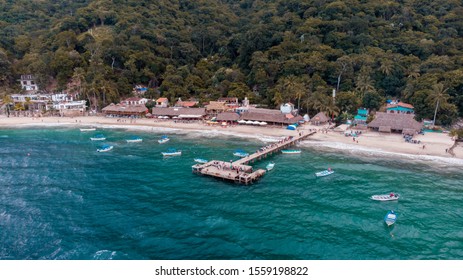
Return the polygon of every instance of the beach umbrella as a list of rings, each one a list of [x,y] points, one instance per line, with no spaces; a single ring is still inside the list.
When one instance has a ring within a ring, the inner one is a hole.
[[[289,130],[296,130],[296,126],[292,125],[288,125],[287,128]]]
[[[242,124],[246,124],[246,121],[244,120],[239,120],[238,123]]]
[[[163,116],[159,116],[156,118],[161,119],[163,118]]]
[[[254,121],[253,124],[256,125],[260,125],[260,122],[258,121]]]
[[[247,123],[245,124],[253,124],[254,122],[250,120],[245,122]]]
[[[174,116],[173,119],[178,119],[178,116]]]
[[[164,116],[164,119],[169,119],[169,117],[168,116]]]
[[[262,126],[267,125],[267,122],[260,122],[261,127]]]

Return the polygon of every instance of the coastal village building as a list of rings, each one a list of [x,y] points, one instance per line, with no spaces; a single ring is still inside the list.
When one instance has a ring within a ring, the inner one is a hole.
[[[210,116],[215,117],[220,113],[222,113],[228,111],[233,111],[233,109],[231,109],[227,106],[225,102],[211,101],[210,101],[208,105],[205,106],[207,114]]]
[[[288,114],[284,113],[279,110],[266,109],[252,108],[248,108],[250,109],[246,112],[241,113],[240,117],[240,121],[248,121],[246,122],[253,121],[264,122],[270,125],[288,125],[296,123],[303,121],[303,117],[299,115]]]
[[[239,105],[238,98],[234,97],[222,97],[217,100],[219,102],[224,102],[226,107],[230,109],[235,109],[239,107]]]
[[[410,104],[405,103],[401,102],[391,101],[387,106],[386,112],[388,113],[403,114],[414,114],[414,107]]]
[[[152,110],[152,116],[155,118],[168,118],[188,120],[199,120],[203,119],[206,115],[206,109],[204,108],[189,108],[173,107],[163,108],[157,107],[153,107]]]
[[[21,87],[23,90],[28,91],[38,91],[39,89],[37,83],[36,85],[36,80],[35,76],[29,74],[27,75],[21,75],[20,81]]]
[[[156,104],[155,107],[162,108],[167,108],[169,106],[169,102],[167,98],[159,98],[156,100]]]
[[[354,118],[354,119],[353,123],[357,125],[365,125],[367,121],[368,115],[368,109],[364,108],[360,108],[357,110],[357,114]]]
[[[237,124],[240,118],[240,115],[236,113],[232,112],[224,112],[217,115],[216,120],[218,122],[223,122],[233,124]]]
[[[310,121],[312,125],[321,125],[326,123],[330,120],[329,119],[325,114],[324,112],[320,112],[314,116]]]
[[[180,107],[189,108],[193,107],[198,106],[199,103],[200,102],[194,99],[191,99],[187,101],[182,101],[181,98],[179,98],[175,105],[175,107]]]
[[[136,118],[140,118],[144,116],[144,115],[148,113],[148,111],[147,107],[143,104],[132,105],[120,104],[114,104],[112,103],[101,110],[106,117],[113,117],[120,118],[125,117]]]
[[[40,114],[45,111],[49,111],[54,110],[59,111],[60,116],[72,116],[83,115],[87,108],[85,100],[75,100],[74,97],[75,95],[63,93],[57,94],[17,94],[11,95],[14,105],[20,103],[23,107],[27,106],[33,114]]]
[[[402,133],[408,135],[413,135],[421,131],[423,124],[416,121],[413,114],[402,113],[398,114],[387,113],[381,112],[377,112],[374,120],[368,124],[368,128],[381,132],[397,132]]]
[[[130,97],[122,101],[121,104],[128,105],[142,105],[146,104],[149,100],[145,98],[134,97]]]

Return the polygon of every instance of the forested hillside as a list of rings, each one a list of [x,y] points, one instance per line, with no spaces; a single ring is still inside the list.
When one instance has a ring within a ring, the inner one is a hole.
[[[352,114],[361,105],[373,109],[379,109],[385,99],[398,98],[414,105],[418,118],[432,118],[438,101],[437,123],[450,124],[463,114],[463,3],[455,0],[404,0],[400,1],[366,0],[333,1],[329,0],[199,0],[195,1],[177,0],[142,1],[137,0],[0,0],[0,83],[3,95],[19,91],[17,80],[21,74],[36,74],[42,88],[53,86],[63,90],[70,81],[78,82],[79,88],[86,95],[95,94],[100,100],[100,107],[129,95],[134,84],[143,84],[160,89],[147,92],[150,97],[164,96],[172,100],[194,97],[204,101],[223,96],[248,97],[253,102],[272,107],[284,101],[292,101],[304,111],[314,112],[320,110],[342,116]],[[336,104],[331,97],[332,89],[337,89]]]

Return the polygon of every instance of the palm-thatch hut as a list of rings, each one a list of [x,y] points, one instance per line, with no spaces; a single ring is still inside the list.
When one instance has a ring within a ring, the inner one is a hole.
[[[203,108],[191,108],[175,107],[171,107],[163,108],[153,107],[152,110],[152,115],[155,117],[165,116],[165,117],[182,119],[197,120],[204,118],[206,114],[205,109]]]
[[[224,113],[219,113],[216,118],[216,121],[220,122],[224,122],[235,123],[239,120],[240,116],[236,113],[232,112],[222,112]]]
[[[303,121],[303,117],[299,115],[295,116],[291,114],[286,114],[282,113],[278,110],[273,110],[269,111],[265,110],[259,111],[255,110],[251,112],[243,112],[240,117],[240,120],[253,121],[264,122],[270,125],[280,125],[284,126],[296,123]]]
[[[418,122],[414,119],[414,115],[410,114],[396,114],[377,112],[375,119],[368,124],[368,128],[376,130],[380,132],[397,132],[406,134],[413,135],[418,132],[423,128],[423,124]]]
[[[118,104],[114,104],[112,103],[101,110],[108,117],[141,117],[145,115],[148,111],[147,107],[143,104],[132,105]]]
[[[320,112],[314,116],[310,121],[312,125],[319,125],[327,123],[329,120],[329,119],[325,114],[324,112]]]

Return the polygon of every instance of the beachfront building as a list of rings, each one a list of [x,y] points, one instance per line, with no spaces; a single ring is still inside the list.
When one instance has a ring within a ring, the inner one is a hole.
[[[243,124],[245,120],[249,125],[252,122],[262,122],[266,123],[270,125],[284,126],[292,124],[297,123],[304,120],[302,116],[289,113],[283,113],[282,111],[269,109],[254,108],[250,107],[247,111],[241,113],[239,122]]]
[[[229,124],[234,125],[232,124],[237,124],[240,118],[240,115],[236,113],[232,112],[224,112],[217,115],[216,120],[217,122]]]
[[[142,105],[146,104],[149,100],[145,98],[133,97],[131,97],[126,99],[122,101],[121,100],[121,104],[126,105]]]
[[[392,132],[396,132],[408,135],[413,135],[421,131],[423,124],[416,121],[413,114],[396,114],[380,112],[376,112],[375,119],[368,124],[368,128],[381,132],[386,132],[390,133]]]
[[[64,93],[58,93],[56,94],[17,94],[11,95],[13,102],[13,107],[20,108],[27,108],[30,113],[34,115],[39,114],[43,112],[50,111],[54,111],[59,112],[59,115],[64,116],[72,116],[83,115],[87,108],[85,100],[75,100],[75,95]]]
[[[193,98],[187,101],[182,101],[180,97],[176,103],[175,102],[175,107],[180,107],[189,108],[198,106],[199,102]]]
[[[163,98],[159,98],[156,100],[156,104],[155,107],[160,108],[167,108],[169,106],[169,102],[167,98],[161,97]]]
[[[329,120],[329,119],[325,114],[324,112],[320,112],[314,116],[310,121],[312,125],[321,125],[326,124]]]
[[[229,111],[233,111],[224,103],[226,102],[210,101],[205,107],[206,111],[208,116],[215,117],[220,113],[226,112]]]
[[[414,107],[410,104],[405,103],[398,101],[400,102],[395,101],[391,101],[387,106],[386,111],[387,113],[404,114],[414,114]]]
[[[239,107],[240,104],[239,103],[238,98],[234,97],[222,97],[217,100],[219,102],[224,102],[226,107],[233,110]]]
[[[21,75],[20,81],[21,87],[24,90],[28,92],[33,91],[38,91],[39,89],[39,88],[36,82],[36,78],[34,75],[28,74],[26,75]]]
[[[360,108],[357,110],[357,114],[354,118],[354,119],[353,123],[357,125],[365,125],[367,121],[368,115],[368,109],[364,108]]]
[[[145,116],[148,112],[148,111],[147,107],[143,104],[132,105],[120,104],[114,104],[112,103],[101,110],[106,117],[123,118],[140,118]]]
[[[165,119],[191,120],[203,120],[206,115],[206,108],[191,108],[173,107],[163,108],[157,107],[153,107],[151,113],[154,118]]]

